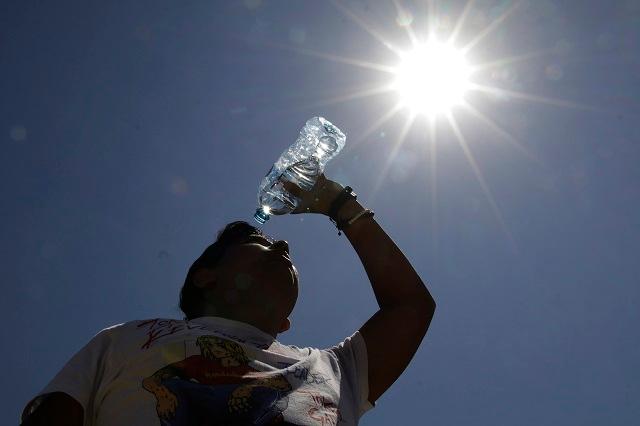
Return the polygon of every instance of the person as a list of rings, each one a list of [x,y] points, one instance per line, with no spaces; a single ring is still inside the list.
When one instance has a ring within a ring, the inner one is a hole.
[[[435,301],[409,261],[373,217],[373,212],[364,208],[350,188],[328,179],[322,173],[312,189],[307,192],[290,183],[285,184],[286,189],[301,199],[293,214],[312,213],[329,216],[355,249],[367,273],[379,308],[355,333],[331,348],[319,349],[280,344],[276,338],[292,326],[289,318],[298,297],[298,271],[290,260],[288,242],[277,241],[243,221],[232,222],[219,233],[217,239],[190,267],[180,294],[180,307],[186,315],[184,320],[152,319],[127,322],[101,331],[73,357],[46,387],[25,406],[21,419],[23,426],[46,425],[256,425],[355,425],[404,371],[425,336],[435,310]]]

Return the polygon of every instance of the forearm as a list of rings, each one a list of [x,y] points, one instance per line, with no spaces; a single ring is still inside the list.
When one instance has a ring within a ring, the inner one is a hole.
[[[378,304],[381,309],[402,306],[434,306],[435,302],[421,279],[403,253],[381,227],[373,217],[361,217],[343,231],[358,254],[372,286]],[[349,220],[365,208],[356,200],[350,200],[341,207],[337,218]]]

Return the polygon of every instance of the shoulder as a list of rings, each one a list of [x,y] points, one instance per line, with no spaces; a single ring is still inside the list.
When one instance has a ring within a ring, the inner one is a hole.
[[[114,324],[101,329],[93,338],[115,338],[119,336],[134,333],[138,333],[142,332],[147,333],[155,330],[166,329],[179,328],[184,325],[187,321],[167,318],[151,318],[147,319],[142,319],[132,320],[121,323]]]
[[[318,349],[311,347],[299,347],[294,345],[284,344],[279,343],[280,347],[291,354],[301,357],[307,357],[311,355],[314,351],[318,351]]]
[[[147,319],[138,319],[112,325],[101,330],[100,332],[111,333],[115,333],[131,329],[149,328],[158,327],[169,327],[182,325],[186,324],[187,321],[169,318],[149,318]]]
[[[295,345],[285,344],[279,343],[281,347],[285,348],[291,352],[306,356],[310,356],[314,354],[323,355],[325,354],[333,358],[339,358],[341,354],[357,352],[356,353],[366,352],[366,346],[363,337],[357,330],[356,332],[335,344],[335,345],[328,347],[299,347]]]

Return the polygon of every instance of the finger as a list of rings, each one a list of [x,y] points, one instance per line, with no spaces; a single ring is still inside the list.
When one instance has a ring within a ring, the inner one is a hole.
[[[299,197],[302,194],[303,190],[299,187],[291,182],[285,181],[282,186],[287,191],[295,196]]]
[[[303,196],[304,191],[299,187],[293,183],[288,181],[283,181],[282,184],[283,189],[291,194],[300,200]],[[305,211],[299,206],[295,209],[289,213],[291,214],[299,214]]]
[[[302,213],[302,210],[301,212],[300,207],[297,207],[297,208],[290,212],[290,214],[294,215]]]

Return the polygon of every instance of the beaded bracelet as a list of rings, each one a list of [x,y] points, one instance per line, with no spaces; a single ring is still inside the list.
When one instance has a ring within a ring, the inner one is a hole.
[[[340,230],[338,234],[340,237],[341,233],[340,231],[354,223],[357,220],[362,217],[373,217],[375,213],[374,212],[374,211],[369,209],[365,209],[359,213],[351,219],[345,222],[339,223],[335,226]]]

